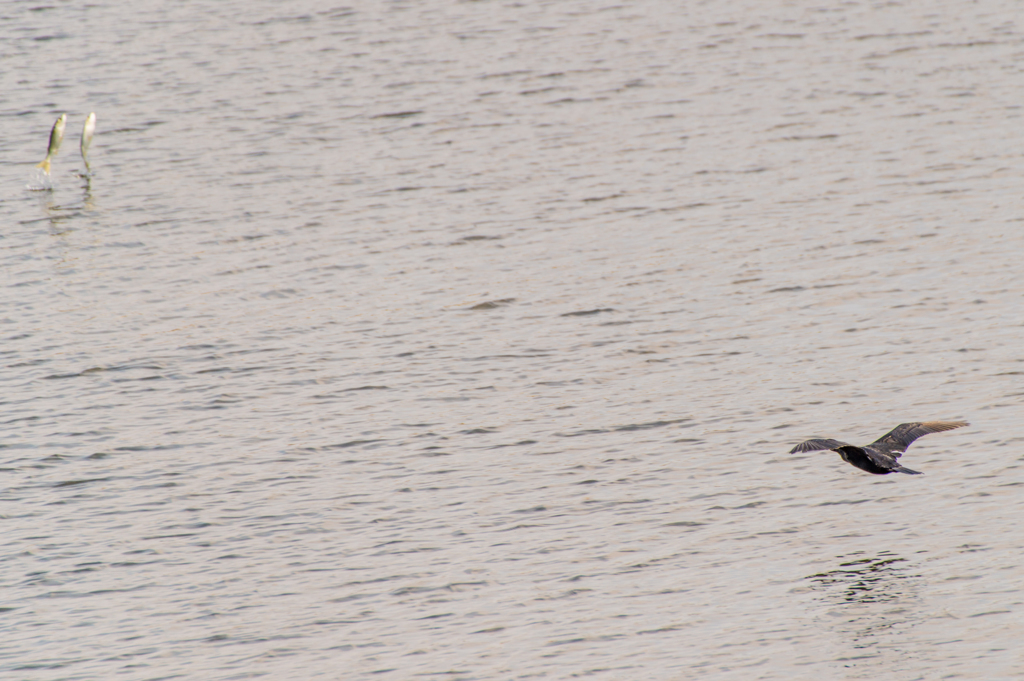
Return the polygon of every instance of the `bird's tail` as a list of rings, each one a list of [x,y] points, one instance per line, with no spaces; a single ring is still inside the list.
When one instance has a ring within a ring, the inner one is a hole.
[[[35,167],[42,168],[46,175],[50,175],[51,166],[50,161],[50,157],[48,154],[47,157]]]
[[[902,466],[897,464],[897,466],[893,469],[894,471],[912,475],[918,475],[923,473]]]

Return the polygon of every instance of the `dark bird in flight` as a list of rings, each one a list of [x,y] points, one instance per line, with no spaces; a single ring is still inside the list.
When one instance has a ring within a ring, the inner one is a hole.
[[[897,460],[915,440],[927,434],[955,429],[970,424],[962,421],[935,421],[931,422],[917,422],[901,424],[871,444],[863,446],[856,446],[832,439],[814,439],[808,440],[794,447],[790,453],[798,453],[821,450],[830,450],[838,452],[843,460],[858,468],[873,474],[884,475],[895,471],[907,474],[921,474],[920,472],[903,467]]]

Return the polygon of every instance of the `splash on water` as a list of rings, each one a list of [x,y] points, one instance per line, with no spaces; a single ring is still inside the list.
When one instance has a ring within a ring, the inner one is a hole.
[[[51,176],[38,167],[33,169],[29,182],[25,188],[30,191],[52,191],[57,187],[56,183],[52,180]]]

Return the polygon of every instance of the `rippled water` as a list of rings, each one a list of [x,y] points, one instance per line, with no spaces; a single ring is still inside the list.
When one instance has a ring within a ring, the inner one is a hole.
[[[0,672],[14,679],[434,678],[439,679],[1008,679],[1024,677],[1021,409],[1024,395],[1021,103],[1024,42],[1016,3],[746,3],[424,2],[323,3],[191,2],[146,6],[7,3],[0,42],[2,339]],[[813,435],[867,443],[904,420],[969,419],[972,427],[921,439],[903,461],[926,476],[868,476],[828,452],[789,456],[791,446]],[[70,118],[48,191],[32,173],[59,113]],[[76,139],[88,111],[98,113],[90,179],[81,176]]]

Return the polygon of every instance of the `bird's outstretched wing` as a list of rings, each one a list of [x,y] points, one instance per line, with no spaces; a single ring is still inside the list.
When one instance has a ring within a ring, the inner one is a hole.
[[[790,453],[797,453],[821,450],[834,450],[840,447],[849,446],[849,444],[832,439],[811,439],[799,444],[792,449]]]
[[[884,451],[897,458],[917,439],[924,435],[939,432],[955,429],[970,424],[960,421],[937,421],[933,422],[918,422],[901,424],[874,442],[870,446],[878,450]]]

